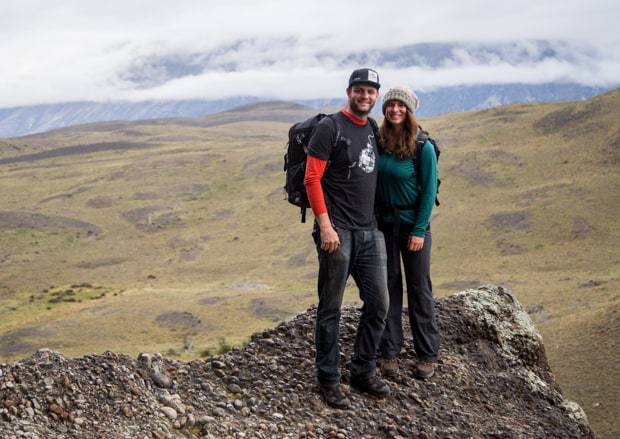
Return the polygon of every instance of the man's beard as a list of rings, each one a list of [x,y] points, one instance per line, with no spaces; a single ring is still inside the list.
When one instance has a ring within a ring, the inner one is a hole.
[[[353,115],[358,117],[361,118],[369,116],[374,105],[370,105],[368,110],[361,110],[356,101],[352,99],[351,99],[349,103],[350,110]]]

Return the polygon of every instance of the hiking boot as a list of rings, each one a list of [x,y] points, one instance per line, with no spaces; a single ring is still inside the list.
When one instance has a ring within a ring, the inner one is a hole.
[[[381,363],[381,371],[384,376],[389,377],[394,377],[397,375],[399,368],[399,362],[397,357],[389,359],[383,359]]]
[[[318,382],[318,386],[322,393],[325,401],[329,406],[340,409],[347,409],[350,405],[350,401],[345,394],[342,387],[339,383],[324,385]]]
[[[351,375],[351,385],[356,388],[362,392],[368,393],[380,398],[387,396],[390,392],[390,387],[384,382],[375,375],[370,376],[365,378],[353,375]]]
[[[415,376],[421,379],[425,379],[429,378],[433,376],[435,372],[435,363],[425,362],[418,362],[414,372]]]

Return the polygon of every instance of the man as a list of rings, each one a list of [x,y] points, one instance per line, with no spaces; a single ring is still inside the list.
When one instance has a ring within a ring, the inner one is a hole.
[[[375,355],[385,324],[389,302],[387,286],[386,252],[384,239],[377,227],[374,210],[378,152],[375,121],[370,119],[369,115],[379,96],[379,77],[375,70],[364,68],[352,72],[346,92],[348,99],[345,108],[331,117],[324,118],[317,126],[308,146],[308,158],[304,182],[315,218],[313,236],[317,249],[319,262],[318,291],[319,299],[315,330],[317,382],[328,405],[338,408],[347,408],[351,403],[340,385],[339,357],[339,326],[344,292],[349,274],[355,279],[363,305],[355,339],[349,371],[352,387],[381,398],[389,394],[390,387],[375,375],[376,364]]]

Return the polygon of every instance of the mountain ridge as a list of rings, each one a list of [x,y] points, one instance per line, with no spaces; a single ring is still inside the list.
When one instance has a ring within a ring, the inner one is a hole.
[[[0,138],[14,138],[48,131],[59,128],[90,123],[121,120],[133,121],[151,119],[182,117],[196,117],[225,111],[249,103],[269,102],[269,100],[249,96],[215,100],[173,100],[130,102],[125,101],[93,102],[71,102],[55,104],[44,104],[0,109]],[[512,103],[584,100],[608,91],[614,87],[601,87],[554,83],[541,85],[519,84],[486,85],[447,87],[427,92],[417,91],[421,104],[417,116],[422,118],[451,112],[474,111]],[[318,109],[343,105],[344,98],[313,100],[290,100],[290,102]],[[381,114],[379,104],[373,111],[374,117]]]

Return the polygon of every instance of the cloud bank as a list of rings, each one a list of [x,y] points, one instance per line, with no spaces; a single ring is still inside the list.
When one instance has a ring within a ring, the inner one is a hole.
[[[406,0],[387,2],[318,0],[314,2],[231,0],[225,2],[145,0],[93,2],[75,0],[23,0],[0,4],[0,56],[4,63],[0,73],[0,108],[59,102],[86,101],[209,99],[249,96],[271,99],[309,99],[343,97],[349,71],[362,65],[378,68],[383,85],[406,84],[421,92],[448,86],[490,83],[523,83],[574,82],[582,85],[607,87],[620,83],[620,34],[615,28],[620,9],[618,1],[528,0],[517,2],[437,0],[428,5]]]

